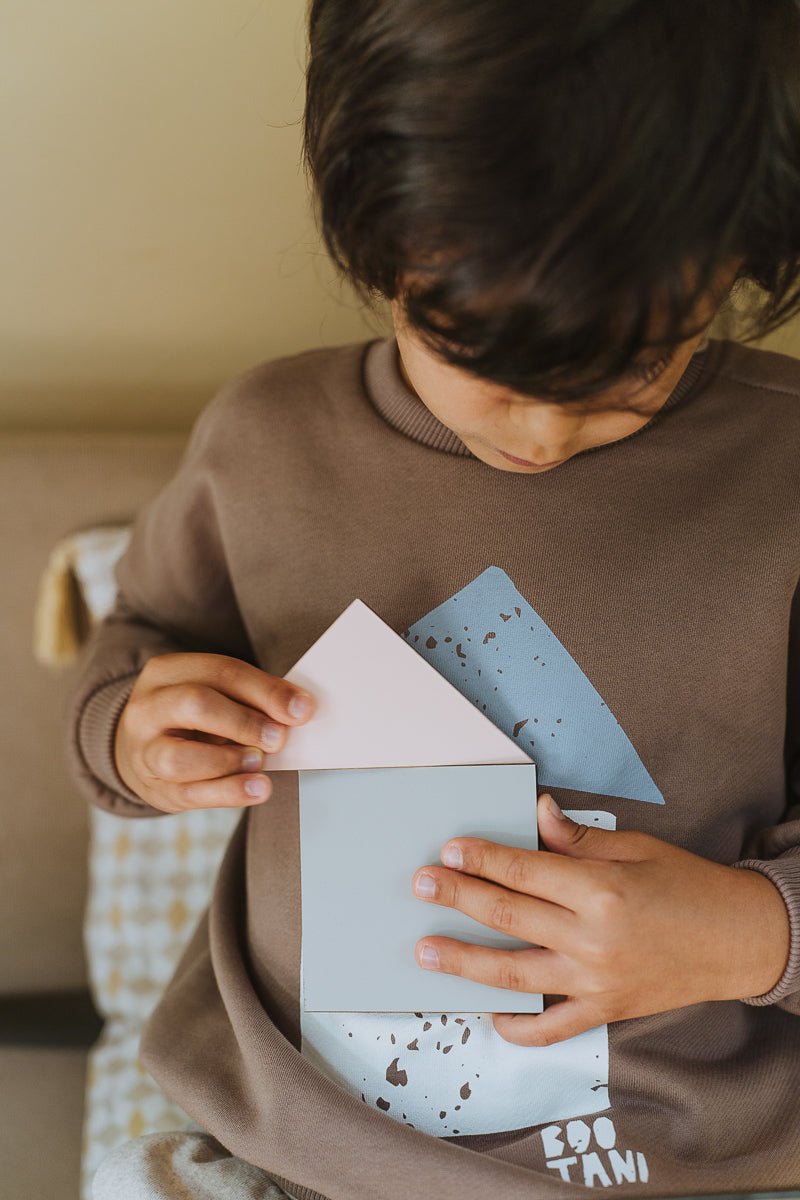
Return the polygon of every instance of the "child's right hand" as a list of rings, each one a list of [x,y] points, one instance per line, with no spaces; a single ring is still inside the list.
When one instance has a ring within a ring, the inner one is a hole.
[[[177,653],[154,657],[144,666],[119,720],[115,740],[117,771],[128,788],[152,807],[169,813],[198,808],[253,806],[271,795],[271,782],[260,772],[268,768],[268,756],[283,747],[288,726],[303,725],[314,713],[314,702],[308,693],[290,683],[235,658],[211,654]]]

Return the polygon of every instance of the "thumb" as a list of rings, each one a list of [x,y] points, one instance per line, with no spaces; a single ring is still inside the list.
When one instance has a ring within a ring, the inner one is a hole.
[[[532,1047],[545,1047],[574,1037],[605,1022],[602,1015],[593,1009],[587,1001],[579,998],[568,997],[558,1002],[550,1005],[540,1014],[492,1014],[494,1030],[506,1041],[516,1045]]]
[[[537,809],[539,832],[548,849],[569,857],[624,861],[637,861],[647,856],[642,841],[647,839],[647,835],[630,832],[620,832],[578,823],[565,815],[550,794],[544,793],[538,797]]]

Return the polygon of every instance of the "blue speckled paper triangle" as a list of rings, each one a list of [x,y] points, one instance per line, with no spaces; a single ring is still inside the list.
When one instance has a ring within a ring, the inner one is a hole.
[[[490,567],[463,589],[413,625],[407,634],[409,644],[506,734],[514,738],[537,764],[539,784],[661,804],[665,801],[617,720],[573,658],[500,568]]]

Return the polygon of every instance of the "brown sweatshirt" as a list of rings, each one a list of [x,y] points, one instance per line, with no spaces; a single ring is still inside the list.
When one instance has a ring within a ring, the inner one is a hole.
[[[301,1200],[403,1200],[420,1192],[444,1200],[569,1197],[587,1186],[635,1198],[800,1186],[800,478],[800,362],[718,340],[694,356],[665,407],[638,432],[534,476],[495,470],[477,459],[405,388],[389,341],[312,353],[258,367],[229,386],[201,417],[178,475],[142,516],[119,572],[119,605],[94,638],[75,700],[71,749],[75,770],[95,804],[135,817],[154,814],[120,782],[113,760],[114,726],[142,664],[152,655],[184,649],[233,654],[282,676],[356,596],[410,642],[447,675],[458,661],[441,650],[462,603],[484,636],[510,637],[523,617],[551,656],[548,677],[532,643],[503,708],[486,710],[512,736],[524,707],[540,777],[564,807],[677,844],[711,860],[763,871],[779,889],[789,909],[793,944],[784,976],[768,996],[698,1005],[603,1027],[560,1047],[537,1050],[501,1043],[481,1014],[342,1014],[313,1023],[300,1011],[301,923],[297,780],[292,773],[275,773],[272,800],[244,813],[225,859],[210,908],[146,1032],[143,1060],[165,1089],[231,1151],[270,1172]],[[478,705],[493,701],[474,645],[465,692]]]

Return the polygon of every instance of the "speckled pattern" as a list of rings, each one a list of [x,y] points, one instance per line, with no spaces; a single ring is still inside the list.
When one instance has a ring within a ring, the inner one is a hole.
[[[540,784],[664,804],[663,798],[613,714],[573,658],[501,569],[491,566],[455,595],[414,624],[405,634],[410,645],[535,760]]]
[[[466,1136],[510,1130],[605,1110],[608,1106],[608,1045],[605,1025],[548,1048],[517,1047],[498,1037],[487,1014],[302,1013],[304,1056],[348,1091],[401,1122],[439,1137]]]

